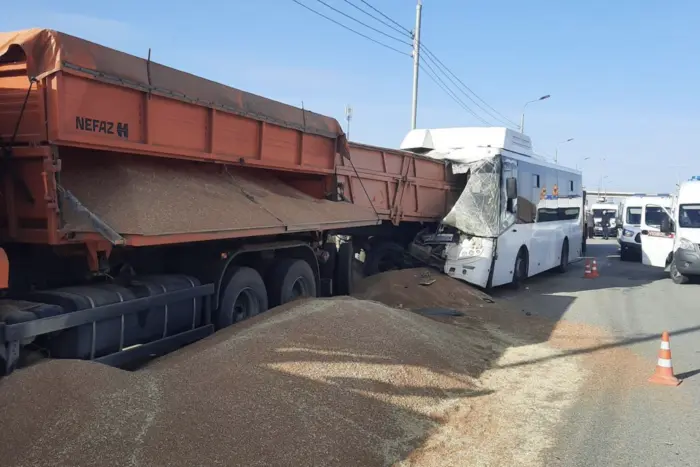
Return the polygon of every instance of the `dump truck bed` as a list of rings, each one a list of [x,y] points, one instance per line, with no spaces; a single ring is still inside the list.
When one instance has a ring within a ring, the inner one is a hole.
[[[0,35],[0,134],[5,153],[4,202],[0,211],[0,226],[4,240],[55,244],[86,241],[103,237],[126,244],[145,245],[354,227],[390,221],[396,224],[403,221],[433,222],[442,218],[454,200],[456,189],[444,164],[406,152],[348,143],[337,120],[216,83],[53,30],[33,29]]]

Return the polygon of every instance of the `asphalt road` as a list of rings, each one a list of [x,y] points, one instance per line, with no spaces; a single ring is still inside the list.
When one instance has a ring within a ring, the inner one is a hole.
[[[596,258],[600,272],[599,279],[583,279],[583,265],[579,263],[563,276],[549,273],[525,283],[527,288],[516,293],[504,293],[501,298],[514,301],[525,312],[604,328],[613,336],[608,348],[592,348],[586,352],[594,363],[598,360],[602,361],[594,384],[589,384],[574,407],[565,414],[563,426],[559,428],[556,446],[546,457],[546,466],[700,466],[700,285],[674,285],[665,272],[639,264],[620,262],[616,240],[589,242],[588,255]],[[646,380],[654,371],[662,330],[670,331],[674,373],[683,381],[679,387],[668,387],[649,384]],[[626,361],[610,362],[609,356],[612,348],[627,348],[633,357],[641,362],[641,368],[632,368]]]

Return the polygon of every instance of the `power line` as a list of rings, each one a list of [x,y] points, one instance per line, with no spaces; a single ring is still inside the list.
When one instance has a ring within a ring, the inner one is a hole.
[[[344,12],[330,5],[323,0],[316,0],[320,3],[339,14],[363,26],[384,36],[393,40],[409,46],[412,44],[400,38],[395,37],[380,30],[371,26]]]
[[[343,0],[348,4],[359,11],[368,16],[399,33],[407,36],[412,39],[413,33],[405,28],[400,25],[396,26],[390,22],[382,19],[363,9],[355,4],[349,0]]]
[[[474,101],[471,97],[467,96],[473,102],[483,110],[502,122],[511,124],[515,126],[519,126],[515,122],[496,110],[485,101],[476,93],[472,90],[457,76],[431,51],[425,46],[421,44],[420,47],[426,52],[427,56],[435,61],[437,65],[443,69],[456,80],[458,83],[477,98],[481,102],[494,113],[489,112]]]
[[[383,13],[376,8],[365,0],[360,0],[361,2],[389,21],[405,31],[410,35],[412,36],[413,32]]]
[[[474,105],[486,114],[490,118],[492,118],[499,122],[504,124],[511,127],[511,123],[506,118],[500,118],[492,112],[490,112],[460,87],[459,80],[447,73],[440,67],[440,63],[438,59],[430,54],[426,54],[426,58],[435,65],[444,77],[451,82],[458,91],[462,94]]]
[[[485,124],[490,125],[491,123],[479,115],[460,98],[440,76],[441,73],[464,95],[479,108],[491,117],[503,121],[486,110],[459,86],[460,83],[497,114],[497,112],[474,93],[426,47],[420,43],[420,47],[426,51],[427,58],[438,68],[439,73],[425,60],[420,66],[436,84],[466,111]],[[410,54],[379,41],[336,20],[297,0],[291,0],[295,3],[325,19],[385,48],[410,57]],[[316,0],[321,4],[341,15],[365,27],[386,37],[406,45],[412,45],[402,39],[395,37],[369,25],[362,21],[330,5],[323,0]],[[392,23],[398,26],[404,31],[412,36],[411,32],[364,0],[359,0]],[[402,32],[347,0],[343,1],[395,31]]]
[[[479,101],[485,105],[490,111],[484,108],[466,93],[462,90],[460,91],[478,107],[487,114],[499,121],[508,125],[518,126],[516,123],[495,109],[470,88],[460,79],[431,51],[421,41],[420,48],[424,50],[427,56],[432,59],[441,72],[451,80],[455,86],[459,89],[460,85],[475,97]],[[365,0],[359,0],[364,4],[389,21],[409,33],[412,38],[413,33],[382,12]],[[454,81],[455,79],[459,84]],[[349,3],[348,0],[344,0]]]
[[[403,55],[411,57],[411,54],[400,50],[375,39],[369,36],[347,26],[331,18],[304,4],[297,0],[291,0],[295,3],[323,18],[334,23],[335,24],[366,39],[376,44]]]
[[[422,70],[446,93],[459,105],[465,110],[482,122],[487,125],[490,125],[490,122],[489,122],[475,112],[456,95],[445,83],[437,74],[435,70],[426,62],[422,63],[424,64],[419,65]]]

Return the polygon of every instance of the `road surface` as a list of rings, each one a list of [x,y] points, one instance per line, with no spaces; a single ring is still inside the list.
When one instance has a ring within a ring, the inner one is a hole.
[[[564,276],[551,273],[527,281],[525,289],[517,292],[502,292],[496,295],[530,314],[603,328],[611,337],[609,342],[581,350],[588,360],[591,373],[577,402],[563,417],[564,423],[557,429],[558,437],[553,448],[544,456],[544,466],[694,466],[700,464],[700,285],[674,285],[662,271],[634,263],[624,263],[619,260],[616,241],[593,240],[589,245],[588,255],[596,258],[601,276],[596,279],[583,279],[583,264],[574,265]],[[677,388],[648,384],[647,379],[654,371],[662,330],[670,331],[674,371],[683,382]]]

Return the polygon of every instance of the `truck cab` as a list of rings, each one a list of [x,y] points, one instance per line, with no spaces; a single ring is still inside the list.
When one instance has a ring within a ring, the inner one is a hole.
[[[672,197],[668,194],[661,194],[649,196],[642,194],[637,194],[626,199],[621,208],[620,219],[622,228],[618,241],[620,245],[620,259],[624,261],[639,260],[641,256],[641,231],[660,231],[662,218],[667,216],[666,211],[672,210]]]
[[[644,229],[641,233],[642,253],[642,260],[645,265],[665,268],[669,273],[674,283],[681,284],[688,283],[693,276],[700,276],[700,176],[695,176],[681,184],[673,201],[671,210],[665,210],[667,215],[662,218],[659,232]]]

